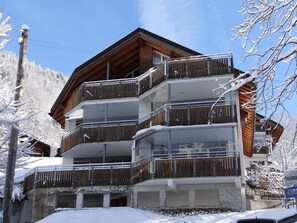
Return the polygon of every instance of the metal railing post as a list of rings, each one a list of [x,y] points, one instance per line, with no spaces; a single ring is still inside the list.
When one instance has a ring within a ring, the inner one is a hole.
[[[193,163],[193,177],[196,177],[196,159],[194,156]]]
[[[174,163],[172,164],[174,164],[173,169],[174,173],[173,171],[173,177],[176,178],[177,176],[176,170],[177,171],[176,159],[174,159]],[[172,159],[171,160],[172,162]]]
[[[71,186],[74,187],[74,182],[75,184],[74,179],[75,171],[75,167],[73,167],[72,172],[72,176],[71,174],[72,177],[71,182]]]
[[[56,187],[56,179],[57,175],[56,170],[56,166],[54,169],[54,176],[53,183],[53,187]]]
[[[111,166],[110,169],[110,186],[114,185],[113,184],[113,166]]]
[[[167,80],[169,75],[167,73],[167,61],[165,61],[164,64],[164,74],[163,74],[165,78],[165,80]]]
[[[133,177],[134,175],[134,163],[131,163],[130,168],[130,185],[133,185],[134,184],[133,180],[134,181]]]
[[[187,120],[188,118],[187,123],[189,126],[190,124],[190,107],[188,103],[187,108]]]
[[[84,84],[81,88],[81,103],[83,100],[84,102],[86,98],[85,97],[85,86]]]
[[[36,189],[37,187],[37,175],[38,173],[37,166],[34,171],[34,177],[33,188]]]
[[[140,84],[138,80],[136,83],[136,96],[139,96],[140,94]]]
[[[214,157],[212,155],[211,161],[212,159],[212,166],[213,176],[216,176],[216,169]]]
[[[123,82],[119,81],[118,90],[118,97],[121,98],[122,92],[122,83]]]
[[[186,77],[187,79],[189,75],[188,74],[188,59],[186,59]]]
[[[90,180],[90,186],[92,187],[93,186],[94,174],[94,166],[91,167]]]
[[[238,155],[236,152],[235,157],[235,176],[238,176]]]
[[[207,61],[207,68],[208,76],[212,75],[211,74],[210,60],[209,58]]]

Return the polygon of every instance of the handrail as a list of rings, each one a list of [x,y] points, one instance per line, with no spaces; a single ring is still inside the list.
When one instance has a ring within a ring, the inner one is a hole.
[[[162,112],[165,111],[169,110],[173,108],[198,108],[207,107],[211,108],[212,104],[213,101],[201,101],[197,102],[193,102],[177,103],[169,103],[165,104],[157,109],[144,116],[140,119],[139,119],[138,123],[141,123]],[[231,103],[236,101],[233,100],[223,100],[216,103],[217,104],[213,107],[224,106],[228,106],[235,105]],[[233,115],[235,115],[234,113]]]
[[[62,137],[62,139],[63,139],[80,129],[84,127],[85,126],[117,126],[121,126],[134,125],[138,122],[137,118],[136,120],[127,120],[115,121],[97,122],[81,123],[72,130],[69,132],[65,133]]]
[[[164,159],[168,160],[177,159],[183,159],[187,158],[188,159],[189,157],[187,153],[181,153],[177,154],[171,153],[173,154],[153,154],[134,162],[126,162],[104,163],[83,164],[67,165],[62,165],[58,166],[52,165],[41,167],[35,167],[25,174],[25,178],[35,172],[57,171],[72,170],[70,171],[81,170],[86,170],[87,168],[92,169],[99,169],[122,168],[129,168],[134,167],[156,160]],[[239,157],[239,152],[237,151],[226,151],[223,153],[225,153],[224,157],[229,157],[227,156],[235,157]],[[205,158],[205,152],[196,152],[191,154],[191,158]],[[209,158],[221,156],[222,152],[208,152],[209,156],[208,155]]]
[[[153,155],[133,163],[112,163],[79,165],[63,166],[42,167],[36,168],[26,174],[24,185],[24,193],[37,188],[68,187],[104,186],[121,185],[125,185],[129,186],[148,180],[164,178],[204,177],[217,176],[240,176],[240,159],[238,151],[233,151],[225,154],[225,155],[212,153],[212,156],[207,157],[196,154],[187,155],[183,154]]]
[[[87,94],[92,95],[87,89],[85,93],[85,87],[102,86],[121,86],[124,84],[135,84],[135,92],[132,91],[130,87],[128,91],[126,91],[130,93],[123,96],[120,94],[124,92],[120,87],[118,90],[119,91],[117,97],[137,97],[147,91],[151,89],[164,81],[168,79],[176,79],[175,75],[169,73],[169,67],[175,64],[186,63],[190,63],[204,61],[208,64],[201,67],[195,67],[194,73],[200,69],[205,71],[200,71],[195,75],[191,77],[193,78],[202,76],[217,75],[222,75],[222,68],[228,68],[226,74],[231,74],[233,71],[233,58],[231,53],[224,53],[226,54],[205,55],[201,55],[188,57],[176,58],[167,60],[156,66],[150,69],[141,75],[135,78],[104,80],[88,82],[84,82],[76,89],[74,91],[71,97],[71,105],[70,110],[76,106],[81,102],[87,100],[83,97]],[[188,65],[186,65],[186,68],[182,68],[181,73],[183,74],[179,74],[179,70],[175,69],[181,69],[181,67],[172,69],[171,70],[174,74],[183,75],[178,78],[191,78],[188,73]],[[143,80],[145,85],[141,86],[141,85]],[[74,104],[74,96],[77,97]],[[144,80],[149,77],[148,82]],[[140,91],[143,86],[144,91]],[[209,63],[212,61],[217,63]],[[220,71],[218,72],[212,73],[215,71]],[[80,95],[78,96],[78,92]],[[226,60],[228,61],[221,61]],[[69,110],[65,111],[68,112]]]

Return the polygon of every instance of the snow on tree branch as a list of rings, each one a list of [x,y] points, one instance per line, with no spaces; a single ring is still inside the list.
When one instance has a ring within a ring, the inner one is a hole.
[[[3,49],[9,40],[9,38],[7,34],[8,32],[12,30],[12,28],[10,24],[9,23],[10,17],[8,17],[3,20],[2,21],[0,24],[0,49]],[[0,13],[0,21],[3,17],[3,16],[1,12]]]
[[[7,162],[7,156],[9,152],[9,147],[8,145],[10,137],[10,131],[12,126],[18,128],[22,134],[23,131],[22,129],[22,125],[18,126],[17,124],[22,122],[30,118],[34,113],[29,108],[29,106],[26,102],[14,101],[15,87],[14,88],[16,72],[12,70],[6,73],[2,68],[7,65],[7,61],[1,56],[0,67],[0,108],[0,154],[1,152],[0,161],[0,172],[4,172],[6,168]],[[9,23],[10,18],[8,17],[1,21],[2,17],[2,13],[0,11],[0,51],[9,40],[8,33],[12,29]],[[31,138],[27,136],[24,136],[19,140],[17,154],[17,161],[16,166],[20,167],[25,163],[18,158],[20,158],[28,153],[30,149],[30,142]]]
[[[234,27],[234,39],[244,39],[243,48],[246,52],[242,62],[251,61],[256,61],[253,67],[241,74],[235,79],[227,84],[232,84],[232,90],[237,89],[247,82],[252,81],[257,85],[257,93],[249,104],[265,111],[269,110],[273,113],[280,107],[284,108],[284,102],[292,97],[296,94],[297,86],[297,39],[296,35],[297,11],[297,4],[296,0],[244,0],[240,13],[246,18],[240,25]]]

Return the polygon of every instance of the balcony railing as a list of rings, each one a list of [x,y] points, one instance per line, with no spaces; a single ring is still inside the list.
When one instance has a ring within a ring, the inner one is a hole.
[[[198,153],[190,155],[186,154],[178,154],[158,155],[147,157],[135,163],[121,163],[85,165],[34,168],[25,178],[24,187],[24,193],[37,188],[73,187],[71,188],[93,186],[117,186],[121,185],[128,186],[136,184],[148,180],[168,178],[185,178],[206,177],[229,176],[240,176],[240,161],[238,152],[227,152],[223,155],[214,153],[207,157]]]
[[[141,95],[166,80],[171,79],[192,78],[196,78],[208,76],[231,74],[233,73],[233,60],[231,54],[220,54],[222,55],[203,56],[199,56],[169,60],[164,62],[155,68],[148,71],[137,78],[108,80],[92,82],[86,82],[74,91],[70,98],[70,103],[68,103],[65,109],[65,113],[84,101],[95,100],[130,97],[137,97]]]
[[[101,142],[118,141],[126,141],[131,140],[137,131],[137,121],[127,121],[125,122],[119,122],[99,123],[81,124],[72,131],[68,133],[62,137],[61,148],[61,153],[63,153],[75,146],[80,144],[87,143]]]
[[[196,103],[184,104],[186,103],[178,104],[167,104],[139,120],[139,128],[140,129],[148,128],[154,125],[176,126],[185,125],[197,125],[215,123],[223,123],[236,122],[236,116],[235,105],[230,101],[223,104],[217,104],[212,107],[213,103]]]
[[[219,103],[212,107],[213,103],[192,103],[184,104],[186,103],[166,104],[138,121],[122,122],[116,123],[112,122],[102,123],[97,123],[81,124],[72,131],[62,137],[61,148],[61,152],[63,153],[77,145],[85,143],[107,142],[114,141],[126,141],[131,140],[138,130],[148,128],[155,125],[174,126],[197,125],[213,123],[225,123],[236,122],[235,104],[231,101],[226,101],[223,103]]]

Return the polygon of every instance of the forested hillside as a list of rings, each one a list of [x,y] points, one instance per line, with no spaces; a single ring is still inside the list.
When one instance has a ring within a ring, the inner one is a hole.
[[[26,103],[25,107],[27,112],[31,112],[36,113],[33,117],[25,121],[22,121],[20,125],[27,133],[51,145],[52,149],[52,155],[55,155],[55,150],[59,145],[61,136],[63,132],[58,123],[55,122],[48,114],[52,105],[55,101],[67,80],[63,73],[55,71],[49,69],[45,69],[33,62],[28,61],[26,64],[26,69],[24,81],[22,102]],[[10,52],[3,52],[0,56],[0,77],[7,79],[4,83],[10,86],[12,93],[15,86],[15,82],[16,76],[18,59],[16,55]]]

